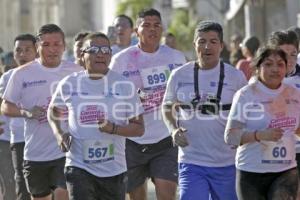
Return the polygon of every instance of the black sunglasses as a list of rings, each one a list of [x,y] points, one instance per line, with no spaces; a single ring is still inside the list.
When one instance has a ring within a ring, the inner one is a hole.
[[[110,47],[108,46],[89,46],[91,47],[87,47],[81,51],[85,52],[84,53],[92,54],[96,54],[100,52],[103,54],[111,54],[112,51]]]

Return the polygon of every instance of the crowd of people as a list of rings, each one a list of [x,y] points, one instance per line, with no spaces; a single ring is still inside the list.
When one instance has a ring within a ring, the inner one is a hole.
[[[254,36],[243,39],[237,34],[231,38],[231,55],[225,58],[222,26],[217,21],[203,20],[196,26],[191,44],[196,52],[196,60],[187,61],[173,33],[164,34],[160,12],[152,8],[140,11],[134,25],[133,20],[125,15],[117,15],[107,34],[90,31],[79,32],[74,38],[74,62],[62,60],[66,46],[64,31],[56,24],[47,24],[40,27],[35,36],[26,33],[18,35],[14,41],[13,55],[15,66],[5,71],[0,78],[1,113],[0,122],[0,200],[84,200],[142,200],[147,199],[147,183],[150,178],[155,187],[155,192],[157,200],[175,200],[179,191],[179,200],[205,200],[300,199],[299,181],[300,167],[300,58],[299,50],[300,29],[295,27],[271,33],[264,45]]]

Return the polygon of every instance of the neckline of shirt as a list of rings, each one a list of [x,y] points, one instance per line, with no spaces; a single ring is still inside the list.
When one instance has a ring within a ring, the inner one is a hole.
[[[283,91],[284,87],[284,83],[282,82],[279,88],[275,89],[271,89],[264,85],[261,81],[257,80],[255,81],[257,81],[257,85],[261,91],[265,92],[265,93],[273,95],[277,95]]]
[[[37,66],[44,71],[53,72],[59,71],[62,67],[63,63],[63,59],[58,66],[54,67],[47,67],[42,64],[40,58],[37,58],[36,60],[39,65]]]

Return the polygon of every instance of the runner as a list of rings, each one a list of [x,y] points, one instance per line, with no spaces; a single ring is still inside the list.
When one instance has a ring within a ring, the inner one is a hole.
[[[181,200],[206,200],[210,199],[217,200],[233,200],[237,199],[235,189],[235,171],[234,162],[235,150],[226,145],[224,141],[224,134],[226,119],[234,93],[247,83],[244,74],[240,71],[231,66],[220,61],[220,56],[223,46],[223,31],[221,25],[213,21],[201,21],[196,27],[194,35],[194,46],[198,57],[197,61],[188,63],[172,72],[169,80],[163,102],[163,108],[164,120],[169,129],[172,133],[174,144],[179,145],[179,191]]]
[[[167,129],[162,120],[160,107],[165,90],[166,84],[170,71],[175,68],[180,66],[186,62],[184,55],[180,52],[163,45],[159,45],[162,34],[162,23],[160,13],[154,9],[148,9],[140,12],[137,19],[135,31],[139,40],[138,44],[130,47],[115,55],[110,66],[111,69],[121,74],[134,83],[135,89],[139,91],[145,112],[144,116],[145,126],[145,133],[142,137],[128,138],[126,145],[126,156],[128,168],[128,191],[132,200],[141,200],[146,199],[146,191],[145,184],[150,176],[155,186],[157,199],[175,199],[178,175],[177,164],[177,148],[172,146],[172,140],[170,134]]]
[[[111,57],[112,56],[109,41],[106,35],[98,32],[89,34],[83,41],[83,46],[82,59],[86,70],[69,76],[61,81],[54,95],[49,107],[50,111],[54,115],[49,115],[49,120],[59,144],[61,144],[64,150],[71,150],[67,153],[66,168],[66,177],[70,200],[96,199],[117,200],[125,199],[125,174],[126,170],[125,147],[125,137],[140,136],[144,133],[143,119],[141,114],[143,111],[140,101],[131,83],[127,81],[120,75],[108,69]],[[61,129],[58,109],[67,106],[69,111],[69,132]]]
[[[61,58],[65,48],[64,33],[57,25],[51,24],[46,24],[40,28],[37,37],[37,51],[40,57],[32,62],[26,64],[22,67],[15,70],[10,79],[3,97],[4,100],[1,106],[1,110],[6,115],[10,117],[21,117],[25,118],[25,130],[24,167],[24,175],[28,191],[34,200],[51,200],[51,194],[54,190],[55,199],[62,200],[67,199],[67,195],[65,179],[63,172],[65,161],[64,155],[60,150],[56,142],[55,138],[47,120],[46,112],[51,99],[52,94],[58,81],[73,72],[81,70],[81,67],[70,62],[62,61]]]
[[[239,200],[268,199],[276,200],[291,199],[296,199],[298,182],[297,164],[295,158],[295,141],[294,134],[299,132],[300,100],[300,93],[294,88],[281,82],[287,71],[287,60],[286,55],[283,50],[266,47],[259,50],[253,62],[253,66],[256,68],[257,78],[253,83],[249,84],[237,92],[234,97],[233,102],[225,132],[225,140],[228,144],[233,145],[238,147],[236,156],[237,178],[237,192]]]

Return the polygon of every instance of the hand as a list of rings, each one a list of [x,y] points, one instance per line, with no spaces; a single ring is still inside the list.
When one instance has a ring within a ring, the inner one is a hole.
[[[173,141],[174,144],[180,146],[180,147],[184,147],[190,144],[188,143],[186,135],[187,130],[185,128],[181,127],[178,128],[172,131],[172,135]]]
[[[27,111],[28,110],[21,110],[21,114],[26,118],[31,119],[37,119],[37,120],[46,115],[46,113],[45,109],[41,108],[43,107],[38,106],[34,106],[31,110]]]
[[[110,122],[110,121],[103,119],[104,120],[100,120],[98,121],[99,129],[101,132],[105,132],[109,134],[111,134],[113,130],[113,123]]]
[[[259,131],[257,132],[257,136],[259,140],[263,140],[276,142],[282,138],[284,130],[279,128],[268,128],[262,131]]]
[[[72,141],[72,137],[70,133],[68,132],[64,132],[66,133],[61,134],[60,141],[59,140],[59,145],[63,153],[64,152],[68,152],[70,149]]]

